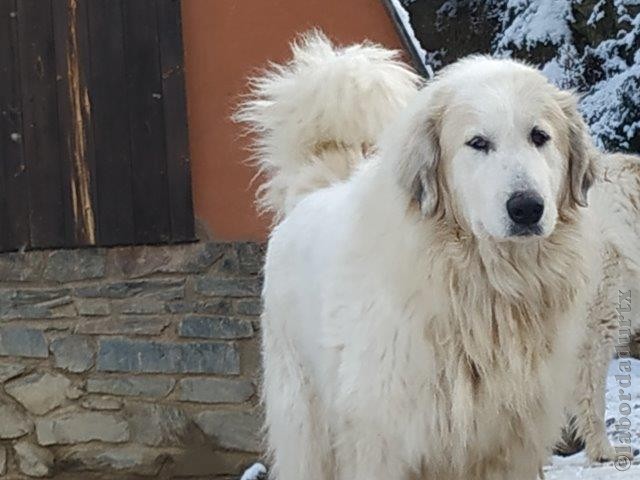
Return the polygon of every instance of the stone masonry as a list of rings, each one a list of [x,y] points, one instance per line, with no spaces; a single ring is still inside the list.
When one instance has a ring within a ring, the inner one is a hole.
[[[0,480],[39,477],[61,479],[236,478],[243,468],[259,458],[261,417],[257,407],[258,347],[262,254],[261,244],[194,243],[189,245],[43,251],[0,254]]]

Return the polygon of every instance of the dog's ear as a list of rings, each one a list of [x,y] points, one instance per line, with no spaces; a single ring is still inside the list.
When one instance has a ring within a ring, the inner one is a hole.
[[[568,121],[569,163],[570,188],[573,201],[578,205],[584,207],[588,206],[588,192],[594,182],[595,174],[595,159],[597,155],[596,149],[592,142],[587,126],[578,110],[575,96],[567,92],[563,92],[563,97],[561,104],[565,115]]]
[[[434,215],[437,209],[439,200],[438,169],[441,154],[440,149],[439,135],[441,114],[438,108],[431,106],[425,111],[416,111],[403,122],[403,129],[399,132],[401,140],[398,144],[399,153],[398,166],[401,185],[408,190],[418,204],[423,215],[428,216]]]

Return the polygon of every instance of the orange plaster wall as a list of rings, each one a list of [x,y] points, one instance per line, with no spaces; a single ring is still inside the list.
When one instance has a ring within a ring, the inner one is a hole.
[[[243,163],[247,157],[247,139],[240,138],[240,129],[228,119],[239,96],[246,91],[246,77],[270,60],[281,61],[288,57],[288,43],[299,33],[318,26],[338,43],[349,43],[369,39],[393,48],[400,48],[400,42],[381,0],[182,0],[183,28],[194,200],[196,216],[214,240],[260,240],[266,238],[268,219],[257,217],[253,204],[254,191],[249,185],[254,172]]]

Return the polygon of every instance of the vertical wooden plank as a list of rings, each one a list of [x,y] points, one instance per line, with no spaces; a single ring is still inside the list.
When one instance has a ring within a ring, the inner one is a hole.
[[[52,3],[57,75],[58,119],[61,154],[61,166],[64,196],[63,197],[67,244],[75,246],[96,245],[95,208],[95,190],[94,186],[95,168],[91,111],[91,106],[88,91],[88,80],[90,64],[90,57],[87,21],[87,0],[56,0]]]
[[[29,247],[29,237],[27,176],[22,149],[22,124],[18,51],[17,8],[16,0],[0,0],[0,177],[0,251],[6,251]]]
[[[24,155],[28,172],[31,247],[65,247],[64,189],[60,168],[60,148],[58,134],[58,122],[55,56],[53,34],[51,0],[18,0],[19,49],[22,98]]]
[[[131,139],[135,233],[136,243],[167,243],[171,237],[169,210],[164,121],[158,30],[155,0],[124,1],[124,28],[127,93]]]
[[[176,242],[193,240],[195,235],[191,183],[185,87],[183,50],[180,0],[157,0],[160,44],[165,130],[166,134],[167,167],[169,187],[169,201],[172,241]]]
[[[3,161],[0,167],[0,250],[31,246],[35,248],[186,241],[194,239],[179,0],[0,0],[0,154]]]
[[[127,93],[124,46],[123,15],[122,0],[92,0],[87,4],[91,56],[90,65],[89,91],[92,110],[94,147],[96,168],[95,177],[95,187],[97,199],[97,243],[106,246],[126,244],[133,244],[135,240],[132,175],[130,148],[129,113],[127,106]]]

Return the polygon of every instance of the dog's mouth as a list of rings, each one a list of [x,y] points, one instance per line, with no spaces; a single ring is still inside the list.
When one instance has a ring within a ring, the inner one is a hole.
[[[543,231],[542,227],[538,224],[532,225],[523,225],[513,224],[510,228],[509,235],[512,237],[530,237],[541,236],[543,235]]]
[[[547,237],[551,233],[539,223],[528,225],[521,225],[514,223],[507,223],[500,233],[495,234],[486,229],[482,223],[478,222],[473,229],[473,234],[476,238],[488,240],[500,243],[507,242],[525,242],[531,240]]]

